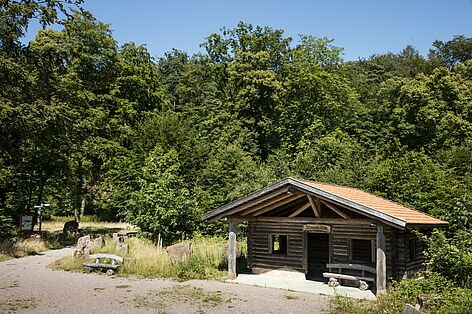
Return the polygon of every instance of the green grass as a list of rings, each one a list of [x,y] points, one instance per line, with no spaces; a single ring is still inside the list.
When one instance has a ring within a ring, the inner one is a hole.
[[[16,238],[14,239],[6,239],[0,242],[0,261],[6,260],[12,258],[17,258],[26,256],[30,255],[34,255],[48,250],[49,249],[48,245],[46,241],[42,239],[33,238],[21,239]]]
[[[432,295],[440,297],[432,302],[426,307],[420,309],[424,313],[453,313],[462,314],[469,313],[472,308],[472,289],[468,288],[454,286],[454,284],[438,274],[432,273],[422,273],[418,278],[410,279],[405,279],[399,282],[394,283],[393,287],[389,288],[386,293],[378,297],[376,301],[357,300],[339,296],[333,299],[331,303],[331,313],[342,314],[376,314],[374,313],[391,314],[402,313],[404,305],[408,303],[414,306],[416,304],[418,295]]]
[[[74,271],[78,271],[82,272],[86,269],[82,266],[86,259],[79,258],[75,258],[71,256],[68,256],[64,257],[59,260],[55,261],[48,265],[49,268],[57,270]]]
[[[37,306],[37,302],[34,298],[24,299],[15,299],[11,298],[13,299],[8,299],[0,301],[0,313],[15,313],[29,309],[35,308]]]
[[[169,257],[165,249],[161,249],[149,240],[140,238],[130,238],[125,241],[129,246],[129,253],[124,255],[116,250],[116,244],[109,238],[105,238],[106,245],[102,248],[93,250],[93,253],[108,253],[123,256],[125,260],[124,264],[115,275],[124,277],[153,278],[169,278],[181,281],[193,279],[223,279],[226,275],[225,267],[227,263],[224,254],[226,240],[219,238],[204,238],[200,237],[192,240],[193,253],[187,261],[172,262]],[[72,271],[84,271],[83,260],[78,260],[71,257],[65,257],[49,265],[50,268]]]
[[[299,300],[299,297],[290,295],[285,295],[285,298],[288,300]]]
[[[143,296],[140,296],[134,299],[135,305],[136,307],[141,308],[153,309],[159,313],[166,312],[170,304],[173,307],[183,307],[191,309],[198,312],[205,312],[205,309],[217,307],[222,304],[231,302],[231,297],[228,296],[219,291],[215,292],[211,291],[207,291],[201,288],[185,285],[179,285],[150,292]]]
[[[42,228],[43,234],[43,238],[17,238],[0,240],[0,261],[32,255],[52,249],[62,248],[66,246],[74,245],[77,241],[78,235],[71,234],[64,236],[62,232],[65,221],[73,220],[73,217],[52,216],[49,220],[43,222]],[[139,230],[125,223],[111,222],[99,222],[95,216],[83,216],[80,225],[81,230],[87,233],[109,233],[121,231],[136,231]],[[69,260],[67,263],[71,263]]]
[[[111,222],[99,221],[96,216],[84,216],[80,218],[79,228],[83,231],[88,232],[101,233],[99,232],[107,233],[123,231],[138,231],[138,229],[126,223],[122,222]],[[75,219],[71,216],[52,216],[50,219],[43,222],[42,230],[53,233],[56,232],[62,232],[63,228],[65,222],[70,221]]]

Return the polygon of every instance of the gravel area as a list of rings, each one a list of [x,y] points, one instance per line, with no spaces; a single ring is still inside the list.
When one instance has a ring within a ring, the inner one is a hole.
[[[40,255],[4,261],[0,263],[0,313],[152,313],[320,313],[327,312],[329,308],[329,298],[321,295],[213,281],[193,280],[181,283],[169,280],[157,279],[136,279],[112,277],[94,273],[88,274],[52,270],[46,267],[53,261],[72,253],[72,248],[50,251]]]

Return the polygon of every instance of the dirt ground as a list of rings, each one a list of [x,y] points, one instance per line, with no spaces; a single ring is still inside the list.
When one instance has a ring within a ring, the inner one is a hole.
[[[55,260],[72,253],[72,248],[45,252],[39,255],[0,262],[0,313],[151,313],[323,313],[329,310],[329,298],[321,295],[287,291],[276,289],[226,283],[215,281],[194,280],[181,283],[159,279],[132,279],[96,274],[73,273],[48,269],[47,265]]]

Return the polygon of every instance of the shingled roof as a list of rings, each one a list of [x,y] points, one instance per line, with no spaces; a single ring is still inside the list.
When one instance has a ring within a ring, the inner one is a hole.
[[[391,201],[374,195],[355,188],[294,178],[288,178],[267,187],[203,215],[204,220],[212,221],[220,219],[232,214],[237,214],[239,208],[250,202],[257,202],[257,199],[266,197],[271,193],[273,194],[285,187],[293,187],[304,192],[335,203],[371,218],[380,220],[392,225],[404,228],[408,225],[413,226],[427,226],[431,227],[444,225],[448,222],[433,217],[421,212],[401,205]]]

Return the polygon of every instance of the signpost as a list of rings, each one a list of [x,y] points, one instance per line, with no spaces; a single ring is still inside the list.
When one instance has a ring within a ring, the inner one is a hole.
[[[42,213],[45,208],[49,208],[50,206],[50,204],[41,203],[40,205],[36,206],[34,206],[35,210],[36,208],[38,212],[38,218],[39,232],[41,236],[42,222]]]

